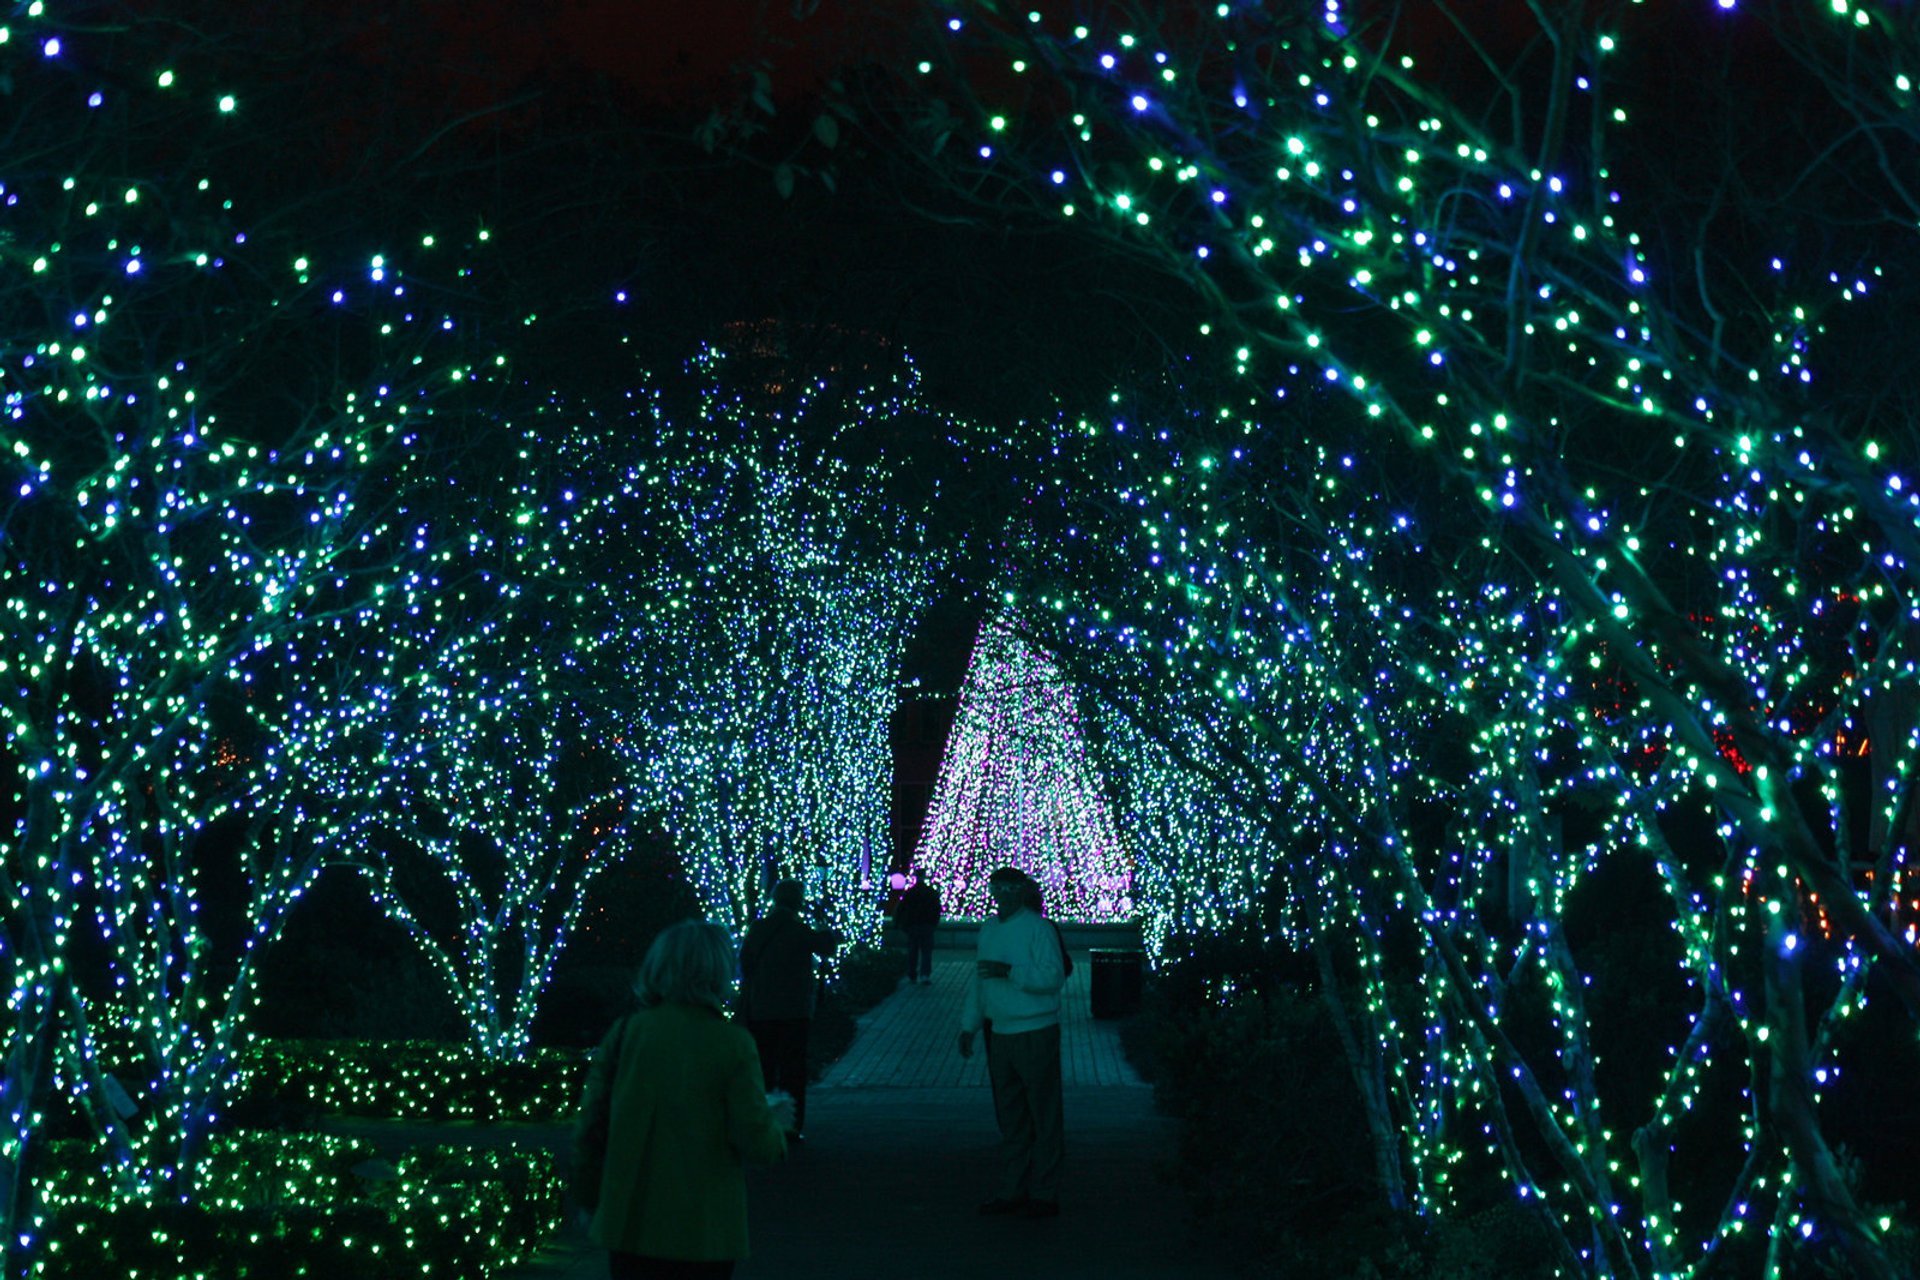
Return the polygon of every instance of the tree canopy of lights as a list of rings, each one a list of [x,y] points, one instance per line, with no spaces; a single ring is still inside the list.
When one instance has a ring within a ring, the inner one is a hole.
[[[605,488],[611,499],[583,518],[577,537],[593,548],[650,548],[599,578],[607,623],[590,647],[592,660],[614,670],[630,698],[630,726],[619,742],[634,754],[649,810],[658,811],[709,916],[741,932],[763,909],[774,877],[801,877],[833,923],[851,938],[872,940],[881,924],[872,900],[886,857],[892,770],[887,726],[898,699],[901,653],[943,561],[918,520],[890,497],[888,465],[879,458],[852,462],[835,450],[859,445],[862,436],[940,425],[920,400],[917,370],[896,355],[871,368],[813,375],[753,358],[746,349],[706,348],[676,376],[637,378],[628,413],[606,437],[619,443],[619,483]]]
[[[375,902],[417,945],[443,981],[479,1055],[493,1060],[522,1058],[543,996],[598,875],[623,853],[639,799],[627,752],[617,744],[628,693],[586,659],[602,599],[592,586],[617,565],[589,560],[591,548],[575,537],[576,522],[608,501],[587,411],[551,391],[526,406],[523,421],[503,401],[477,406],[473,419],[515,465],[500,477],[466,466],[444,482],[412,528],[418,547],[435,553],[395,587],[392,623],[357,658],[383,680],[383,704],[331,748],[330,765],[345,791],[368,798],[347,861],[361,869]],[[641,546],[621,549],[623,565],[649,554]]]
[[[400,586],[437,554],[405,520],[429,423],[475,398],[493,364],[447,316],[414,296],[472,268],[449,260],[477,246],[319,258],[285,222],[259,232],[206,173],[231,161],[235,145],[217,95],[154,69],[129,81],[108,33],[62,25],[34,3],[1,30],[0,63],[22,125],[9,133],[0,175],[10,326],[0,358],[0,723],[4,723],[4,960],[9,987],[0,1143],[0,1212],[9,1262],[32,1255],[42,1217],[32,1178],[37,1127],[46,1112],[75,1110],[92,1130],[117,1194],[143,1199],[190,1197],[207,1131],[218,1117],[252,1000],[254,966],[323,862],[345,848],[364,811],[328,769],[332,746],[383,701],[380,671],[345,660],[389,624]]]
[[[525,633],[540,627],[507,610],[473,627],[408,676],[357,768],[343,770],[380,804],[360,829],[359,847],[377,903],[422,949],[449,989],[476,1050],[491,1060],[519,1058],[526,1049],[539,1003],[596,877],[622,850],[633,811],[630,782],[611,746],[600,740],[601,719],[560,677],[561,657]]]
[[[50,1084],[83,1109],[113,1157],[150,1192],[157,1177],[185,1195],[197,1144],[229,1081],[228,1059],[248,1008],[255,948],[272,940],[327,850],[360,815],[325,763],[333,743],[381,700],[377,672],[337,661],[376,634],[407,571],[412,539],[389,504],[413,440],[400,424],[432,416],[442,385],[410,367],[421,343],[395,343],[394,397],[343,390],[310,424],[269,444],[223,423],[221,353],[199,347],[156,368],[135,361],[151,334],[134,331],[124,365],[110,331],[94,335],[96,364],[56,363],[14,398],[17,412],[1,430],[10,492],[4,569],[8,768],[13,779],[8,828],[8,955],[15,984],[9,1078],[18,1158],[25,1159],[32,1113]],[[175,262],[172,288],[191,289],[193,267]],[[97,369],[134,369],[108,385]]]
[[[1064,219],[1115,250],[1159,261],[1215,306],[1178,378],[1200,403],[1131,406],[1058,433],[1105,487],[1036,486],[1073,531],[1022,594],[1058,620],[1063,661],[1111,692],[1183,785],[1237,778],[1237,803],[1275,844],[1275,922],[1314,950],[1371,1118],[1383,1189],[1425,1212],[1456,1208],[1466,1170],[1488,1167],[1563,1240],[1569,1273],[1628,1277],[1784,1272],[1840,1254],[1858,1275],[1893,1276],[1884,1218],[1863,1204],[1824,1120],[1873,981],[1920,1013],[1910,849],[1914,751],[1920,743],[1912,566],[1920,541],[1906,357],[1885,335],[1909,322],[1916,188],[1889,147],[1911,149],[1920,32],[1891,4],[1497,6],[1476,19],[1425,5],[1330,3],[1322,8],[943,5],[897,114],[958,195],[1016,215]],[[1591,988],[1603,936],[1654,912],[1660,1020],[1623,1028]],[[1253,909],[1253,863],[1238,877],[1168,877],[1166,888],[1220,896],[1176,918]],[[1649,1033],[1668,1050],[1650,1065],[1615,1067]],[[1152,798],[1182,784],[1121,781],[1122,794]],[[1097,544],[1126,528],[1131,570]]]
[[[1132,860],[1119,840],[1108,799],[1093,766],[1072,687],[1045,657],[1023,641],[1008,618],[994,616],[981,626],[959,695],[959,705],[913,864],[940,890],[948,913],[985,919],[995,908],[986,884],[993,869],[1016,866],[1039,883],[1048,914],[1060,919],[1103,922],[1133,918]]]
[[[1089,700],[1102,716],[1103,727],[1095,757],[1115,794],[1114,821],[1136,848],[1134,901],[1148,955],[1161,956],[1175,935],[1222,934],[1236,923],[1290,905],[1288,897],[1266,893],[1288,842],[1278,839],[1268,825],[1280,818],[1264,805],[1235,804],[1231,791],[1243,781],[1221,762],[1212,760],[1207,740],[1180,742],[1181,735],[1205,734],[1206,720],[1185,714],[1163,714],[1143,730],[1135,719],[1144,709],[1124,696],[1112,694]],[[1267,931],[1293,940],[1303,935],[1282,928]]]

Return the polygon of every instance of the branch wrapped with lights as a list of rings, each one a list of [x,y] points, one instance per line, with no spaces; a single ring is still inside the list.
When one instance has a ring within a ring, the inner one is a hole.
[[[1513,53],[1494,29],[1438,32],[1412,7],[1329,4],[1322,13],[1230,4],[1165,22],[1135,6],[950,6],[918,72],[970,114],[931,113],[936,138],[971,123],[975,143],[928,152],[965,171],[955,190],[1056,218],[1174,267],[1219,307],[1199,338],[1198,386],[1238,376],[1212,403],[1077,426],[1061,436],[1103,437],[1107,494],[1061,522],[1088,531],[1076,563],[1034,577],[1025,602],[1058,613],[1067,637],[1125,656],[1142,704],[1173,701],[1203,723],[1215,756],[1180,747],[1188,785],[1225,765],[1264,800],[1263,830],[1302,833],[1280,861],[1286,912],[1358,996],[1401,1101],[1374,1137],[1411,1162],[1414,1205],[1447,1208],[1446,1167],[1476,1152],[1566,1240],[1566,1266],[1585,1274],[1685,1276],[1737,1261],[1777,1275],[1796,1254],[1840,1251],[1860,1275],[1892,1276],[1885,1231],[1846,1182],[1818,1109],[1873,970],[1920,1010],[1908,873],[1917,715],[1911,566],[1920,547],[1911,453],[1813,384],[1869,388],[1867,363],[1821,335],[1874,297],[1912,249],[1856,227],[1912,222],[1912,189],[1863,150],[1842,209],[1689,205],[1682,167],[1717,162],[1736,189],[1754,189],[1748,167],[1795,151],[1762,110],[1728,112],[1739,158],[1695,154],[1657,55],[1686,49],[1707,6],[1646,13],[1536,8],[1544,38]],[[1807,172],[1839,172],[1864,137],[1909,135],[1919,47],[1912,24],[1878,6],[1781,3],[1715,21],[1761,23],[1776,42],[1751,83],[1796,77],[1814,111]],[[1582,992],[1595,971],[1572,936],[1649,895],[1670,917],[1670,1062],[1629,1089],[1609,1075]],[[1688,262],[1653,227],[1676,210],[1767,237],[1810,216],[1846,245],[1830,263],[1780,252],[1735,262],[1704,229]],[[1421,54],[1458,40],[1493,76],[1428,73]],[[1129,535],[1138,574],[1094,571],[1090,542]],[[1545,104],[1502,138],[1487,127],[1524,88]],[[1681,1192],[1676,1147],[1726,1167]],[[1420,975],[1419,1018],[1388,1002],[1393,973]],[[1516,1034],[1529,1007],[1547,1011],[1545,1056]],[[1430,547],[1426,578],[1390,563],[1403,544]],[[1279,552],[1294,542],[1322,561],[1304,581]],[[1159,718],[1162,754],[1192,734]],[[1426,967],[1393,960],[1418,941]]]
[[[579,524],[578,537],[604,551],[605,627],[588,645],[594,661],[618,671],[632,702],[621,737],[710,917],[740,932],[763,910],[774,878],[800,877],[827,920],[854,940],[875,941],[883,922],[875,907],[888,840],[892,761],[886,730],[897,700],[902,651],[944,559],[917,518],[891,495],[886,461],[851,462],[835,455],[836,441],[943,426],[920,399],[918,370],[894,356],[876,371],[800,379],[791,371],[757,369],[741,354],[709,347],[676,378],[644,380],[619,431],[618,482],[602,487],[610,500]]]
[[[259,955],[363,812],[323,763],[339,739],[384,696],[379,671],[339,661],[384,628],[401,584],[438,554],[404,518],[430,424],[486,383],[487,357],[450,318],[418,302],[418,285],[473,268],[421,251],[325,261],[280,231],[257,232],[205,173],[231,157],[236,97],[155,68],[126,77],[123,59],[151,51],[66,24],[34,4],[7,27],[0,62],[22,114],[8,154],[64,156],[62,172],[35,161],[9,169],[5,188],[12,332],[0,376],[6,407],[0,421],[0,710],[7,777],[3,908],[9,996],[0,1141],[0,1221],[9,1258],[33,1256],[41,1219],[31,1175],[40,1116],[77,1109],[98,1140],[94,1150],[117,1194],[144,1201],[192,1196],[206,1141],[233,1083]],[[166,155],[165,172],[130,170],[126,157]],[[102,88],[75,94],[75,79],[97,78]],[[302,407],[289,419],[274,394]]]

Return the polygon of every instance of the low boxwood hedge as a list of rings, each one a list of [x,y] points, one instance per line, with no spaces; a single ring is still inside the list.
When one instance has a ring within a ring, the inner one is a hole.
[[[41,1188],[46,1215],[32,1274],[52,1280],[276,1280],[310,1277],[398,1280],[438,1277],[484,1280],[521,1264],[560,1226],[563,1183],[551,1153],[521,1148],[429,1147],[386,1159],[369,1143],[328,1135],[257,1133],[214,1138],[188,1201],[127,1189],[93,1165],[98,1148],[85,1142],[56,1143],[47,1150]]]

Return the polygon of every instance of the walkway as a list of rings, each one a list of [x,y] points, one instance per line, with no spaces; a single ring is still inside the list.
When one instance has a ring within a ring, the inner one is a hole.
[[[957,1053],[958,1010],[965,991],[972,955],[939,958],[931,987],[905,986],[862,1019],[856,1041],[815,1089],[846,1088],[957,1087],[986,1089],[987,1079],[983,1052],[963,1060]],[[1080,955],[1062,993],[1063,1080],[1067,1086],[1141,1086],[1141,1081],[1121,1052],[1116,1024],[1092,1019],[1090,999],[1090,963]]]
[[[1042,1221],[978,1217],[974,1206],[994,1191],[999,1145],[981,1055],[963,1062],[956,1052],[959,1001],[972,955],[937,954],[933,986],[904,987],[863,1018],[854,1046],[809,1093],[808,1140],[782,1164],[750,1174],[750,1213],[754,1256],[736,1270],[736,1280],[1055,1280],[1226,1280],[1231,1271],[1196,1254],[1178,1191],[1160,1182],[1158,1169],[1171,1159],[1175,1127],[1152,1110],[1151,1095],[1121,1056],[1115,1026],[1089,1017],[1087,958],[1079,954],[1064,996],[1063,1042],[1069,1165],[1061,1218]],[[606,1263],[577,1226],[517,1280],[603,1280]]]

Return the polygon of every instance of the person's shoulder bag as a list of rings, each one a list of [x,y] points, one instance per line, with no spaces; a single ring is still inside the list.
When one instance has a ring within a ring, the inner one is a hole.
[[[1057,923],[1048,918],[1047,923],[1052,927],[1059,947],[1063,969],[1063,976],[1070,977],[1073,971],[1073,964],[1061,930]]]

